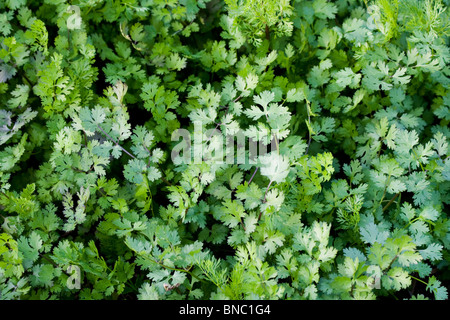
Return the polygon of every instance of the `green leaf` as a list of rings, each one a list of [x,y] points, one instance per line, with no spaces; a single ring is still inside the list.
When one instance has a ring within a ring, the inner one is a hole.
[[[40,236],[35,232],[31,233],[29,238],[23,237],[25,236],[20,237],[18,241],[18,245],[19,251],[23,257],[23,264],[25,269],[29,268],[36,262],[39,257],[39,253],[43,246],[43,242]]]
[[[290,165],[288,159],[282,156],[275,152],[272,152],[269,154],[258,158],[261,164],[261,174],[267,177],[270,181],[274,181],[278,183],[284,182],[289,173],[290,169]]]

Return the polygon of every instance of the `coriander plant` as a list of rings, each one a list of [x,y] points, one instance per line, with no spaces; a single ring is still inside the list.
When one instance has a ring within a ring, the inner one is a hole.
[[[98,300],[169,299],[268,299],[297,300],[388,299],[448,300],[450,232],[450,67],[450,16],[448,0],[224,0],[126,0],[0,0],[0,300],[89,299]]]

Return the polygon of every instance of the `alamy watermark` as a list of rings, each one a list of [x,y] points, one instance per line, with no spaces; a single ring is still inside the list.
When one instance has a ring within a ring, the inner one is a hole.
[[[66,282],[66,284],[67,288],[71,290],[76,289],[78,290],[81,289],[81,271],[79,266],[73,265],[69,265],[66,271],[68,275],[70,275]]]
[[[381,278],[379,276],[373,275],[375,276],[369,276],[368,280],[367,281],[367,286],[371,288],[372,289],[381,289]]]
[[[66,25],[69,30],[81,29],[81,24],[82,20],[81,15],[81,11],[79,7],[75,5],[71,5],[67,8],[67,12],[72,13],[74,13],[73,14],[69,16],[66,22]]]

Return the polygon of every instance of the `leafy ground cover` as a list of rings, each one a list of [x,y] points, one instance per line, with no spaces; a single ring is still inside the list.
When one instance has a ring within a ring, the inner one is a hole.
[[[450,231],[449,211],[450,193],[449,121],[450,116],[449,0],[224,0],[0,0],[0,299],[424,299],[448,299]]]

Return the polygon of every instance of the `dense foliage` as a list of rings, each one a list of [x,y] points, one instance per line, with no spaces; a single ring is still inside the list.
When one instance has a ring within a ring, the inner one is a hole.
[[[448,299],[450,228],[449,212],[450,196],[450,68],[448,0],[224,0],[1,0],[0,13],[0,299]],[[174,150],[190,144],[176,136],[182,131],[193,135],[193,158],[172,156]],[[246,141],[256,142],[268,152],[257,156],[233,141],[240,135]],[[232,143],[223,148],[228,161],[220,161],[218,151],[230,137]]]

